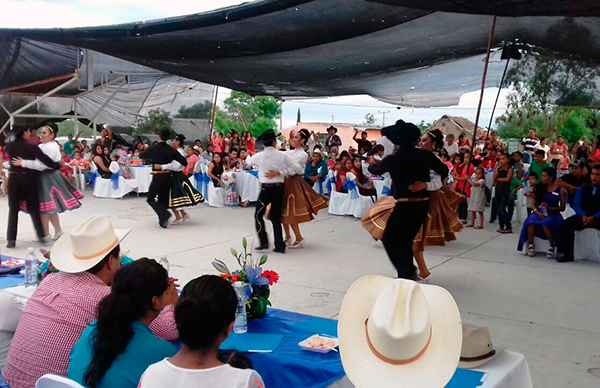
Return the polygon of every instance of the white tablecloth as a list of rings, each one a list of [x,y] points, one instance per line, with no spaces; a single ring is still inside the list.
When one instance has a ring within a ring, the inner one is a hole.
[[[257,201],[260,193],[260,183],[258,178],[246,171],[240,172],[235,172],[236,176],[236,190],[240,201],[247,201],[253,202]]]
[[[143,166],[135,167],[133,166],[129,169],[131,170],[132,178],[137,180],[137,193],[147,193],[149,189],[152,178],[151,171],[152,173],[152,166]]]
[[[473,370],[481,371],[487,374],[483,377],[484,383],[479,387],[484,388],[533,388],[528,365],[523,355],[515,352],[504,351],[495,358],[481,367]],[[352,388],[354,387],[348,378],[345,375],[343,378],[332,383],[326,388]]]

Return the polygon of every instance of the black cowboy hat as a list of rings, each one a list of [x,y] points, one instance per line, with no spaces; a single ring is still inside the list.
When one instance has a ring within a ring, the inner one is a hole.
[[[328,127],[326,131],[329,132],[331,130],[335,131],[333,132],[336,133],[338,132],[338,130],[336,127],[332,126],[329,126],[331,127]]]
[[[257,142],[264,144],[266,146],[271,146],[273,142],[277,137],[279,134],[277,133],[273,130],[267,130],[257,138]]]
[[[381,133],[385,136],[396,145],[415,146],[421,135],[419,128],[415,125],[411,123],[407,123],[402,120],[399,120],[393,125],[382,128]]]

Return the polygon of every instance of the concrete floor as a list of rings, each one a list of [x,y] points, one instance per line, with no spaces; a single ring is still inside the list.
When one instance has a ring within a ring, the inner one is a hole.
[[[524,354],[529,364],[535,387],[600,387],[600,265],[596,262],[579,262],[563,264],[548,260],[542,255],[531,259],[516,252],[518,235],[499,235],[493,231],[498,227],[485,222],[487,230],[467,229],[458,234],[459,240],[444,247],[427,247],[426,260],[433,273],[433,283],[449,290],[458,304],[464,322],[489,327],[495,345]],[[355,280],[370,273],[393,277],[395,272],[381,244],[374,241],[362,228],[360,222],[349,218],[330,216],[323,211],[315,221],[301,226],[307,242],[305,249],[289,250],[284,256],[270,252],[266,268],[276,270],[282,279],[272,290],[273,307],[329,318],[336,318],[345,292]],[[95,214],[107,214],[117,228],[134,227],[133,231],[121,245],[134,258],[168,255],[172,275],[178,277],[182,285],[199,275],[216,272],[211,263],[214,258],[220,258],[232,268],[236,264],[228,249],[232,247],[240,251],[242,237],[252,238],[254,230],[253,208],[216,209],[201,205],[189,211],[192,219],[187,225],[170,227],[166,230],[159,228],[156,217],[143,198],[130,197],[122,200],[96,199],[88,192],[81,209],[61,215],[63,226],[67,231],[89,216]],[[3,239],[1,249],[6,254],[23,258],[28,246],[35,246],[33,228],[28,216],[22,214],[17,249],[5,249]],[[0,200],[0,229],[4,235],[7,215],[7,199],[3,196]],[[521,231],[515,223],[515,233]]]

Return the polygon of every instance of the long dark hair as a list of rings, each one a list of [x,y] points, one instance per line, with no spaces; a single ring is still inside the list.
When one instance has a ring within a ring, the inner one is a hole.
[[[434,129],[426,133],[431,139],[433,145],[434,151],[439,151],[442,147],[443,149],[443,136],[442,132],[438,129]]]
[[[175,307],[175,320],[181,342],[191,349],[203,351],[211,348],[216,339],[234,320],[238,301],[236,293],[230,283],[220,277],[212,275],[205,275],[191,281],[185,286]]]
[[[92,360],[84,376],[85,385],[92,388],[98,385],[116,357],[125,351],[133,335],[132,324],[146,315],[153,307],[153,298],[161,296],[169,288],[169,280],[167,271],[155,261],[147,258],[142,258],[132,263],[125,265],[117,271],[112,282],[111,291],[99,304],[97,310],[98,316],[95,335],[90,339],[93,350]]]
[[[545,195],[547,191],[547,185],[542,183],[540,175],[539,179],[540,179],[539,183],[535,186],[534,191],[535,198],[536,202],[536,206],[542,203]],[[553,183],[557,177],[557,170],[551,167],[548,167],[541,172],[546,173],[550,178]]]

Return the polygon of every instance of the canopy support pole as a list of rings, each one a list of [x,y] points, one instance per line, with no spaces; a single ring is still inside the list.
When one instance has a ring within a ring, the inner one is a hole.
[[[210,130],[209,135],[209,140],[208,138],[209,145],[212,138],[212,134],[214,129],[214,125],[216,116],[217,103],[218,97],[218,92],[219,86],[217,85],[216,87],[212,113],[211,118]]]
[[[74,119],[74,132],[73,134],[76,138],[79,133],[79,125],[78,127],[79,122],[77,116],[77,97],[73,98],[73,110],[75,118]]]
[[[497,16],[494,16],[493,19],[491,32],[489,36],[487,49],[485,61],[480,92],[480,96],[478,104],[477,112],[471,145],[471,154],[472,156],[474,146],[476,145],[478,125],[480,117],[484,94],[485,85],[487,76],[487,72],[489,63],[490,54],[494,36],[495,29],[497,18]],[[466,167],[468,172],[471,164],[470,161]]]
[[[50,97],[59,91],[65,88],[76,81],[77,81],[77,77],[74,77],[69,80],[53,89],[40,97],[40,98],[33,101],[25,105],[14,112],[13,111],[12,116],[14,116],[22,112],[32,106],[41,102],[47,98]]]
[[[503,74],[501,80],[498,90],[498,91],[493,107],[491,114],[490,119],[488,126],[488,131],[486,136],[486,140],[488,136],[489,138],[489,132],[491,129],[492,124],[495,111],[500,95],[502,88],[503,83],[506,76],[510,61],[510,56],[507,60]]]
[[[119,85],[103,103],[89,120],[94,121],[101,112],[114,97],[121,89],[121,88],[127,84],[127,77],[123,77],[122,76],[123,80]]]

